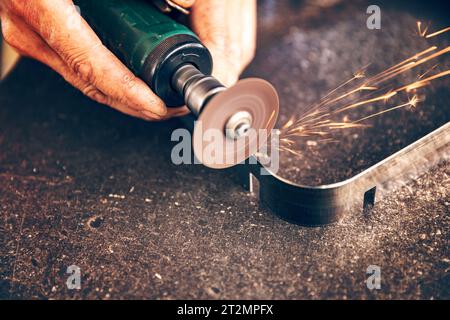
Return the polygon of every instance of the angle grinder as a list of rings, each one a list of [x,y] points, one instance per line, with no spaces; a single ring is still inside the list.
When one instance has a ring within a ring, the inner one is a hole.
[[[210,52],[190,29],[174,20],[149,1],[135,0],[75,0],[75,4],[79,6],[81,14],[95,31],[105,45],[137,76],[144,80],[157,95],[171,108],[186,105],[197,119],[194,126],[193,139],[193,149],[195,155],[205,166],[218,169],[230,167],[246,160],[263,142],[256,136],[247,134],[252,129],[258,132],[261,128],[270,131],[274,126],[279,112],[279,101],[277,93],[271,84],[261,79],[243,79],[228,89],[212,76],[213,62]],[[207,161],[202,157],[207,143],[202,135],[210,129],[220,130],[223,136],[222,150],[229,161],[222,161],[209,157]],[[243,141],[238,148],[234,147],[239,140]]]

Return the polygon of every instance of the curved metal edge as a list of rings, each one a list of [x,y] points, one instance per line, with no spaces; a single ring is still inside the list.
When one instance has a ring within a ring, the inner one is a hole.
[[[259,191],[260,201],[265,205],[275,214],[283,219],[296,224],[308,226],[317,226],[324,225],[339,221],[344,216],[359,206],[361,212],[366,207],[374,206],[376,193],[379,196],[391,190],[397,186],[411,180],[443,160],[450,158],[450,122],[420,139],[353,177],[338,183],[320,186],[311,186],[296,184],[274,174],[266,175],[260,174],[262,168],[266,169],[259,163],[252,165],[240,166],[240,173],[242,184],[249,189],[250,185],[249,179],[255,177],[259,182]]]

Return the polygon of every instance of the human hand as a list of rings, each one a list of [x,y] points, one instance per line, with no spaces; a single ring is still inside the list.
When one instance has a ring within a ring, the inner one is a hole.
[[[70,83],[92,99],[100,103],[108,105],[126,114],[148,120],[161,120],[187,112],[184,108],[167,108],[162,100],[154,94],[146,84],[138,78],[104,46],[98,37],[86,22],[78,13],[72,1],[68,0],[0,0],[0,16],[4,39],[22,55],[31,57],[49,66],[61,75]],[[185,7],[191,6],[195,0],[174,0],[178,4]],[[74,32],[73,25],[78,26]]]
[[[126,114],[148,120],[160,120],[188,113],[187,108],[166,108],[163,101],[157,97],[145,83],[133,75],[101,42],[95,33],[78,13],[71,0],[35,0],[31,1],[19,0],[0,0],[0,14],[4,39],[23,55],[32,57],[48,65],[61,75],[70,83],[92,99],[112,107]],[[226,85],[230,86],[236,82],[241,72],[254,56],[256,37],[256,0],[199,0],[194,4],[195,0],[174,0],[177,4],[186,8],[193,6],[192,21],[193,28],[212,53],[214,60],[214,75]],[[71,25],[78,25],[75,33]]]

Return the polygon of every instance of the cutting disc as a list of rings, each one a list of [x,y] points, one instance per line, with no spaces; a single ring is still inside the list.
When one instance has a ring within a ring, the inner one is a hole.
[[[277,119],[279,110],[279,100],[278,95],[274,87],[266,81],[261,79],[250,78],[242,80],[232,87],[220,93],[214,97],[203,110],[199,117],[194,129],[193,144],[194,153],[197,159],[203,164],[208,167],[216,169],[221,169],[231,167],[244,161],[257,151],[261,146],[267,142],[267,139],[260,139],[265,135],[251,134],[239,139],[231,139],[225,135],[225,129],[228,121],[231,117],[239,112],[246,112],[250,114],[252,118],[251,132],[261,133],[260,129],[268,130],[269,133],[273,129]]]

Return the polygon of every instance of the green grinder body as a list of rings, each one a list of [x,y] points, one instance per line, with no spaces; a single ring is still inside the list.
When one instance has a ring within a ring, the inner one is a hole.
[[[176,71],[184,64],[192,64],[205,75],[210,75],[212,71],[212,57],[207,49],[190,29],[174,20],[162,12],[147,0],[74,0],[75,4],[79,6],[81,14],[95,31],[106,47],[110,50],[137,76],[144,80],[151,88],[168,106],[173,107],[184,105],[184,99],[172,86],[172,78]]]

